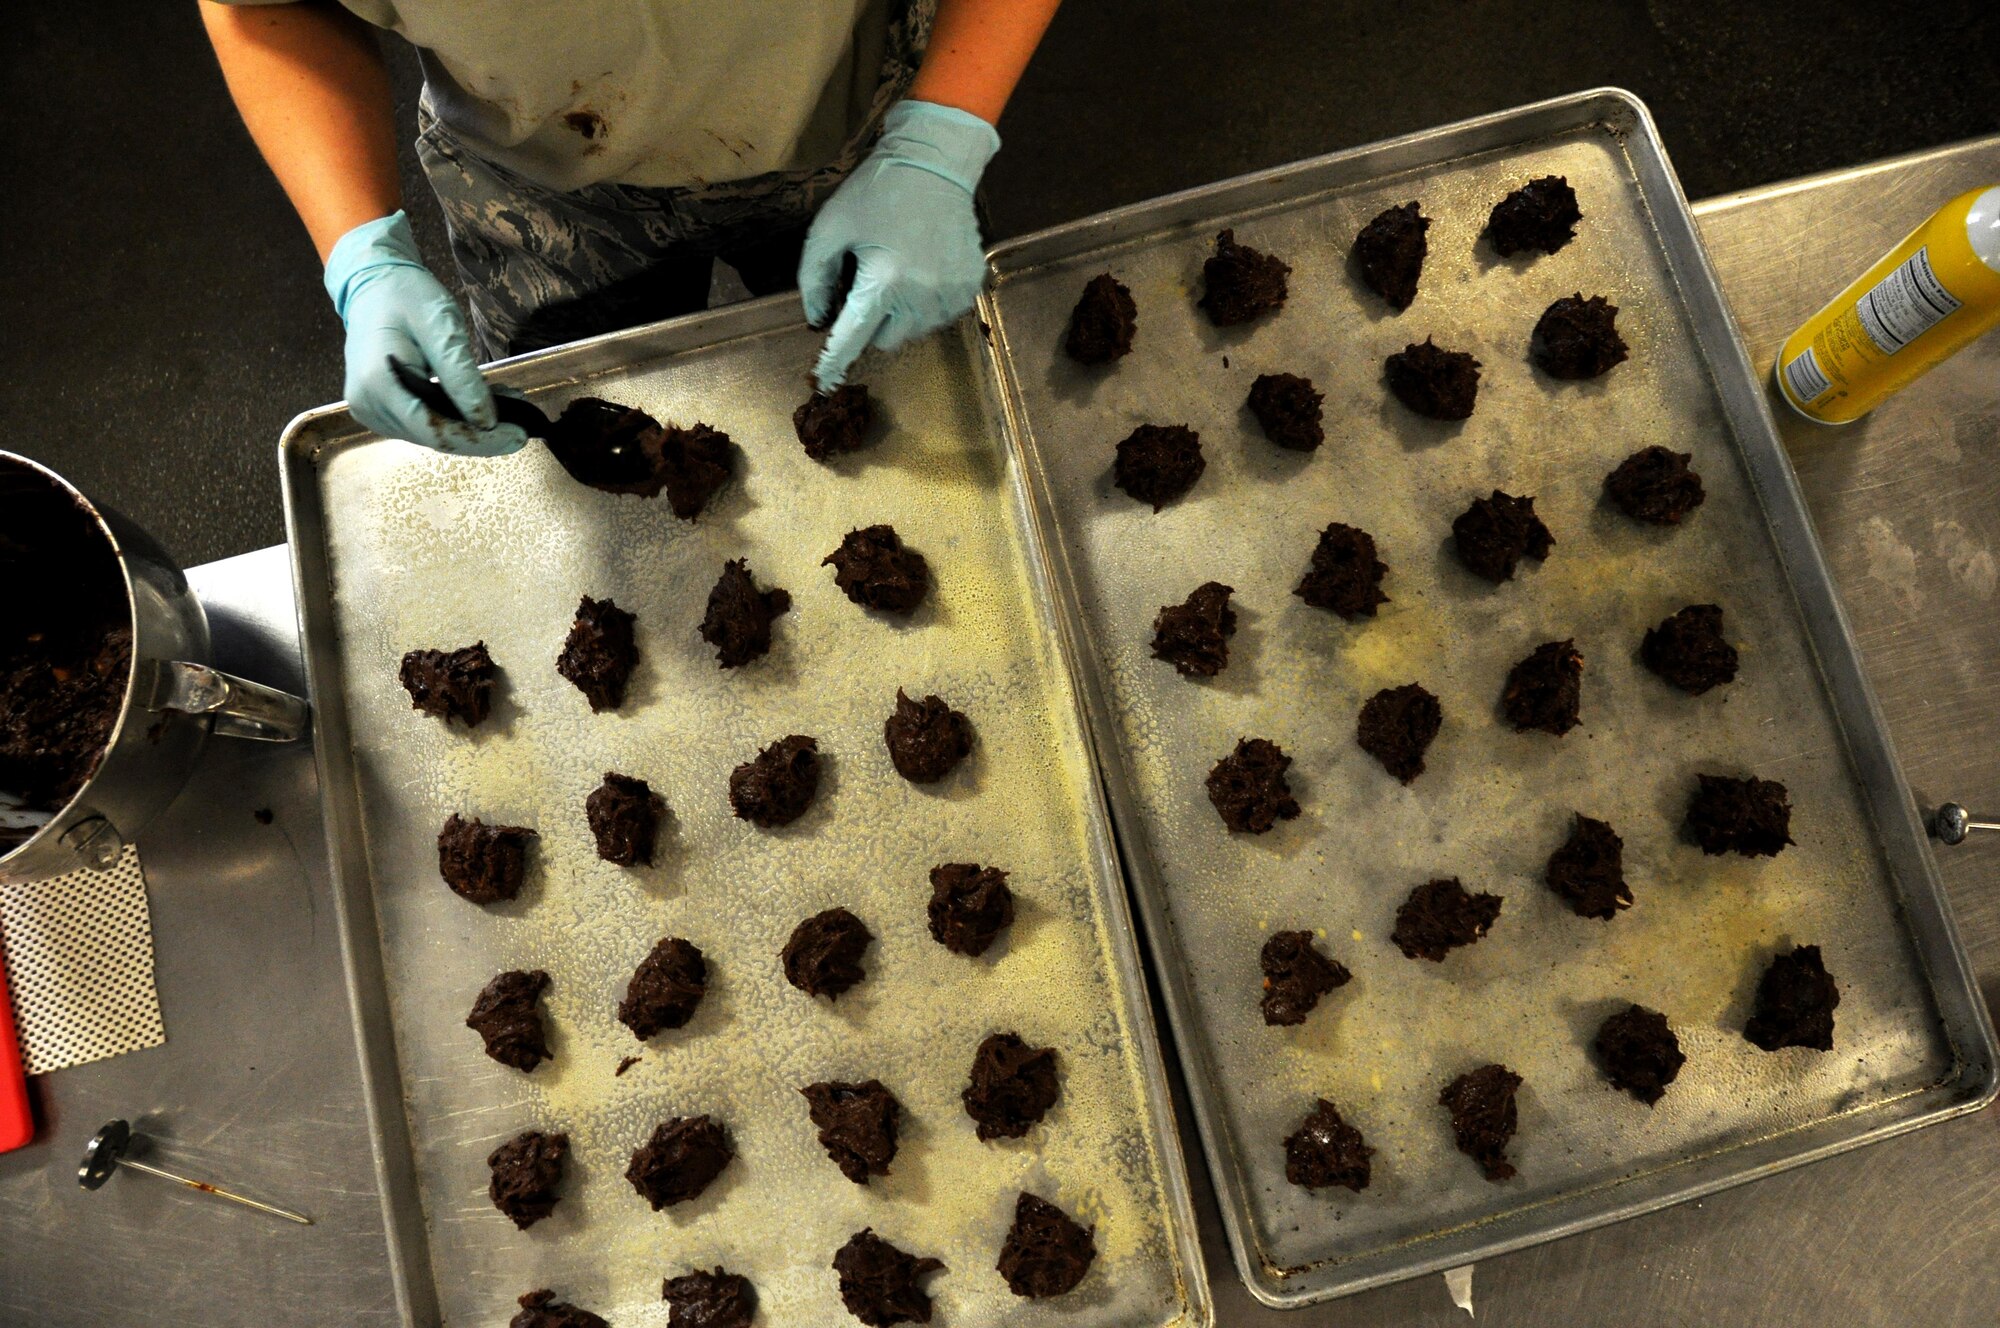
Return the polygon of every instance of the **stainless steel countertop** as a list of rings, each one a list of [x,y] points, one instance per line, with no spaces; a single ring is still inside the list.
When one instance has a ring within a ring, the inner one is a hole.
[[[330,898],[311,751],[217,741],[187,791],[144,840],[167,1044],[30,1081],[41,1132],[30,1147],[0,1157],[0,1325],[346,1325],[393,1322],[392,1296]],[[1474,1282],[1479,1322],[1494,1325],[1992,1325],[2000,1294],[2000,1132],[1990,1111],[1701,1201],[1479,1265]],[[1919,798],[2000,808],[2000,562],[2000,339],[1988,337],[1859,424],[1839,431],[1779,420],[1900,753]],[[1965,144],[1708,201],[1695,208],[1745,341],[1765,371],[1777,339],[1947,197],[2000,178],[2000,135]],[[287,562],[280,547],[191,571],[212,617],[218,666],[281,685],[300,686]],[[1442,1324],[1459,1319],[1436,1276],[1287,1314],[1258,1308],[1234,1278],[1203,1167],[1192,1176],[1220,1323],[1229,1327]],[[87,1194],[73,1180],[83,1143],[111,1116],[129,1116],[171,1166],[310,1213],[317,1225],[298,1228],[131,1174]],[[2000,839],[1939,851],[1960,927],[1990,1002],[2000,995]]]
[[[0,1325],[356,1325],[397,1323],[355,1043],[343,979],[311,747],[214,740],[189,786],[143,840],[166,1045],[29,1079],[39,1133],[31,1145],[0,1157]],[[286,550],[281,546],[192,569],[190,579],[208,609],[218,667],[285,688],[303,689]],[[295,1226],[137,1174],[116,1174],[94,1194],[78,1188],[75,1171],[85,1143],[105,1119],[125,1116],[152,1143],[151,1161],[311,1215],[314,1227]],[[268,828],[253,818],[260,807],[273,810]]]

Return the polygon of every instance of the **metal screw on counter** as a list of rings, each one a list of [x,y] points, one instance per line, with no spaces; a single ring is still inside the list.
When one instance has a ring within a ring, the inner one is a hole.
[[[1956,845],[1962,843],[1972,831],[2000,831],[2000,820],[1972,815],[1962,804],[1946,803],[1938,808],[1932,819],[1932,832],[1945,845]]]
[[[302,1214],[256,1200],[205,1182],[195,1180],[125,1157],[134,1137],[128,1122],[121,1119],[107,1122],[91,1140],[86,1149],[78,1174],[79,1183],[86,1191],[99,1189],[120,1165],[163,1179],[200,1192],[213,1195],[302,1225],[312,1225],[312,1219]]]

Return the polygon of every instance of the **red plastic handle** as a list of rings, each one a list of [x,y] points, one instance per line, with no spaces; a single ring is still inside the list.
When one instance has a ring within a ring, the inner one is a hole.
[[[26,1145],[33,1137],[34,1127],[27,1094],[22,1062],[14,1027],[11,1000],[7,986],[4,957],[0,955],[0,1153]]]

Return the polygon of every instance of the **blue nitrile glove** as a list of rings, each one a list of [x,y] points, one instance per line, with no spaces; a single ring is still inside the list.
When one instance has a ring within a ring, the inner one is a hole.
[[[822,391],[839,387],[853,362],[869,345],[886,350],[943,327],[972,308],[986,271],[972,197],[979,178],[1001,143],[994,127],[968,112],[928,102],[905,100],[888,110],[882,135],[870,154],[826,202],[812,223],[802,253],[799,282],[808,322],[823,327],[837,297],[843,258],[852,252],[857,262],[855,280],[818,360],[815,374]]]
[[[345,326],[345,392],[354,418],[377,433],[456,455],[499,456],[522,449],[528,439],[518,426],[498,424],[491,392],[480,373],[457,304],[421,261],[404,211],[354,227],[337,241],[326,263],[325,286]],[[425,378],[434,376],[467,421],[463,423],[440,418],[395,380],[387,361],[392,357]]]

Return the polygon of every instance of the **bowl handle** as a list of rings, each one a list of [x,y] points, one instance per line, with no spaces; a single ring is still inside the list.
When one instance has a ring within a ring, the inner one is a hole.
[[[306,735],[311,711],[307,702],[289,693],[196,664],[160,661],[142,670],[136,701],[150,711],[168,710],[212,716],[214,734],[270,742],[293,742]]]

